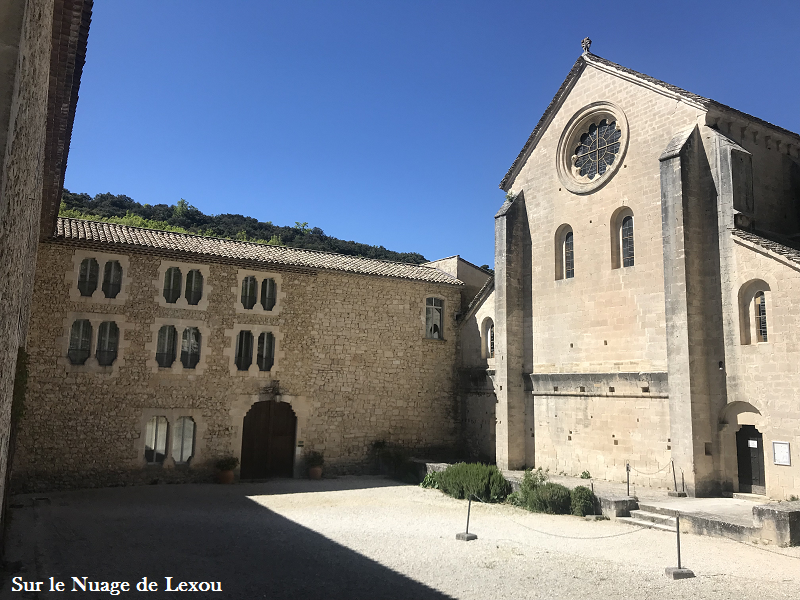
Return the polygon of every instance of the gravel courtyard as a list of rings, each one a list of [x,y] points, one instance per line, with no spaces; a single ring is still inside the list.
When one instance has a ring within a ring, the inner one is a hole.
[[[61,598],[64,592],[47,592],[50,577],[64,582],[70,598],[110,598],[109,592],[72,592],[74,576],[91,581],[129,581],[132,589],[118,597],[173,598],[182,592],[164,591],[167,576],[173,588],[184,582],[221,582],[222,592],[191,591],[193,598],[413,599],[590,598],[755,598],[800,598],[800,548],[757,547],[717,538],[683,535],[683,563],[698,575],[694,580],[672,581],[664,576],[664,567],[676,565],[674,535],[608,521],[588,522],[575,517],[536,515],[512,507],[473,504],[470,529],[479,539],[468,543],[455,540],[455,534],[464,529],[467,503],[450,499],[439,492],[370,477],[348,477],[323,481],[287,480],[228,486],[200,485],[163,485],[52,493],[34,503],[30,497],[15,500],[24,506],[13,510],[6,561],[22,561],[24,571],[4,574],[1,598]],[[46,581],[39,592],[13,591],[13,576],[26,581]],[[136,592],[135,585],[145,577],[158,584],[158,592]]]

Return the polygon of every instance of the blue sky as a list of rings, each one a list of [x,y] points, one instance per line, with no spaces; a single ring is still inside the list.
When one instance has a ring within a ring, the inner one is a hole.
[[[182,197],[208,214],[239,213],[284,226],[305,221],[333,236],[422,254],[431,259],[457,254],[477,264],[493,264],[493,216],[504,198],[498,184],[580,53],[580,39],[590,36],[596,54],[752,114],[793,131],[800,131],[800,79],[798,72],[800,1],[650,2],[418,1],[244,1],[224,3],[201,0],[142,2],[115,0],[95,3],[65,184],[73,192],[126,194],[139,202],[173,204]]]

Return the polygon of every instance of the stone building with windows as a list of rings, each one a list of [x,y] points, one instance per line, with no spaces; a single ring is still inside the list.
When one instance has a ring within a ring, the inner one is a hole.
[[[496,456],[500,467],[540,466],[577,475],[586,470],[599,479],[625,480],[627,463],[635,484],[668,487],[684,482],[689,495],[704,496],[735,492],[761,493],[782,500],[800,492],[800,135],[590,54],[587,42],[582,53],[500,185],[508,197],[495,218],[494,364],[486,365],[497,393]]]
[[[477,268],[468,269],[471,288],[445,269],[136,228],[59,217],[55,235],[40,244],[29,338],[30,375],[12,478],[16,491],[170,480],[203,480],[215,458],[233,454],[241,459],[241,477],[251,479],[298,474],[305,450],[320,450],[332,472],[361,471],[368,467],[374,442],[387,442],[423,453],[456,448],[460,442],[460,417],[457,397],[459,314],[489,274]]]

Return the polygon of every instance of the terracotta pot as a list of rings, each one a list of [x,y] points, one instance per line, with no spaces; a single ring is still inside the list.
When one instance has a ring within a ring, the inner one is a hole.
[[[317,480],[321,479],[322,475],[322,466],[315,466],[310,468],[309,466],[308,473],[309,478],[313,480]]]
[[[216,471],[216,479],[217,483],[222,484],[232,484],[234,481],[234,470],[228,470],[224,471]]]

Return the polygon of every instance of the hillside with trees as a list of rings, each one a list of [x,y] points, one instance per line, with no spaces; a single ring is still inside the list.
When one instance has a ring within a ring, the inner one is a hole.
[[[307,223],[296,222],[294,226],[281,226],[237,214],[206,215],[183,199],[174,205],[159,204],[153,205],[139,203],[127,196],[107,193],[95,195],[93,199],[89,194],[73,193],[64,189],[59,216],[96,220],[147,228],[240,240],[266,244],[333,252],[347,255],[417,264],[426,262],[425,257],[416,252],[394,252],[383,247],[342,240],[325,234],[319,227],[309,227]]]

